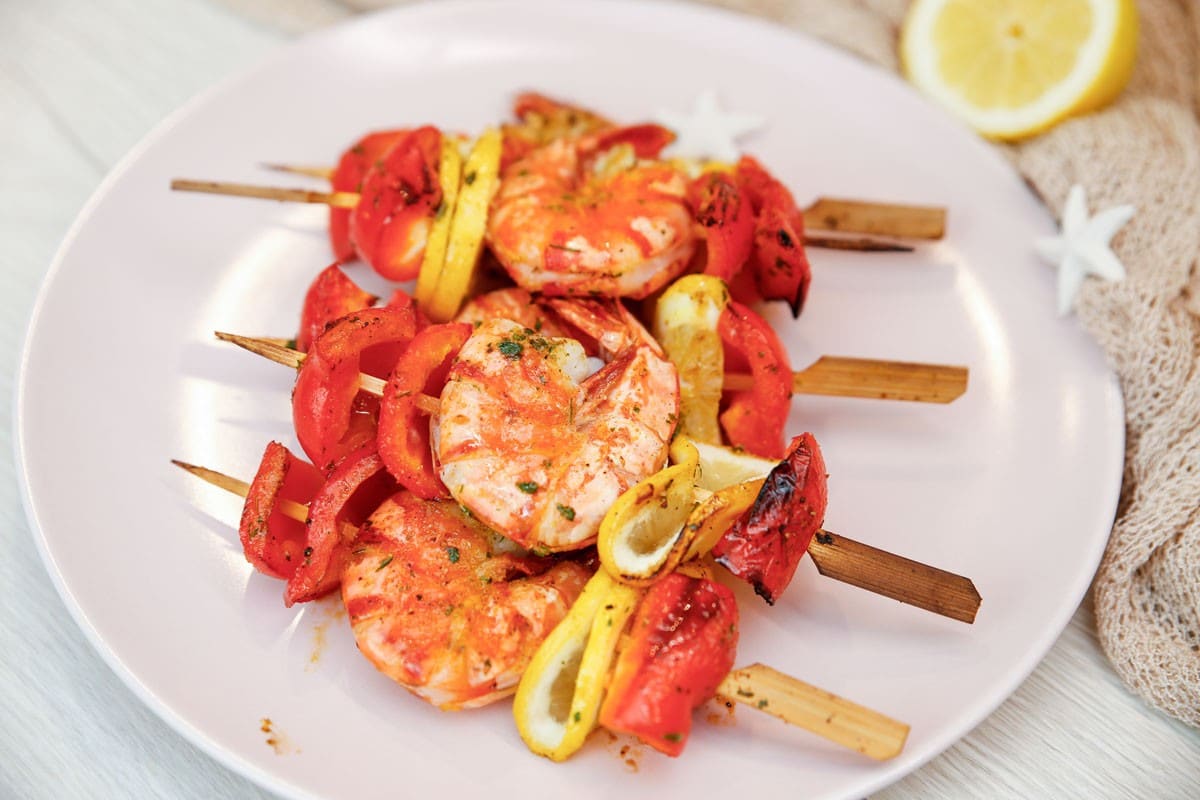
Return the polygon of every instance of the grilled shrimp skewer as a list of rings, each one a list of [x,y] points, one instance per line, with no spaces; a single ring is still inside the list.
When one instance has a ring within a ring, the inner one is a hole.
[[[361,540],[342,576],[342,594],[359,647],[376,666],[415,695],[444,709],[474,708],[511,695],[539,645],[568,614],[589,579],[588,569],[572,561],[552,562],[498,549],[496,538],[447,503],[421,501],[403,491],[382,503],[357,535]],[[892,758],[903,749],[910,726],[759,663],[730,671],[714,690],[723,698],[771,715],[877,760]],[[251,485],[217,471],[175,460],[174,464],[209,483],[245,498]],[[306,522],[308,508],[301,503],[283,500],[278,511],[296,522]]]
[[[861,543],[843,535],[822,531],[821,536],[814,538],[808,552],[823,575],[940,614],[969,623],[973,622],[980,603],[979,594],[969,579],[924,563],[913,561],[902,556]],[[283,365],[298,368],[305,358],[303,354],[272,341],[217,332],[217,336]],[[360,378],[360,388],[369,393],[382,394],[385,382],[364,373]],[[415,399],[425,413],[431,415],[440,413],[441,403],[437,397],[422,395]]]

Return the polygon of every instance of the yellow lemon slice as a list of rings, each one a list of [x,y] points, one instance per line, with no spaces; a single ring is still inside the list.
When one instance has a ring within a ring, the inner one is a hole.
[[[751,508],[759,494],[765,479],[759,478],[727,486],[711,494],[699,503],[688,519],[687,529],[690,535],[683,558],[684,562],[707,555],[734,522]]]
[[[699,475],[697,486],[703,489],[714,492],[742,482],[765,478],[780,462],[776,460],[766,459],[728,447],[689,440],[689,442],[696,450],[699,463]],[[682,438],[677,436],[676,441]]]
[[[513,713],[519,733],[531,751],[555,761],[563,761],[580,748],[595,725],[609,672],[622,631],[641,598],[641,591],[616,583],[602,569],[594,575],[567,615],[542,643],[522,677],[514,700]]]
[[[724,374],[723,347],[718,330],[719,319],[729,300],[728,290],[723,281],[713,276],[693,274],[678,279],[666,289],[658,300],[652,325],[652,333],[676,367],[680,383],[680,398],[679,433],[701,442],[721,443],[721,436],[718,417]]]
[[[489,128],[476,141],[461,168],[461,185],[454,206],[444,253],[444,261],[436,276],[433,289],[428,294],[428,283],[422,284],[423,268],[417,284],[416,300],[434,322],[446,322],[456,314],[470,290],[483,247],[490,202],[499,185],[499,167],[502,149],[502,137],[499,129]]]
[[[1012,140],[1039,133],[1065,118],[1098,108],[1115,98],[1128,82],[1136,57],[1138,18],[1134,0],[916,0],[908,11],[901,35],[900,52],[906,73],[912,82],[987,137]]]
[[[699,458],[696,448],[686,439],[677,438],[672,447],[671,457],[675,463],[640,481],[621,495],[607,513],[600,526],[597,547],[603,569],[619,581],[634,586],[645,586],[655,581],[679,563],[687,547],[686,523],[695,506],[695,485],[698,475]]]
[[[414,290],[414,296],[420,305],[426,306],[431,300],[444,265],[449,242],[452,222],[461,182],[462,158],[459,149],[460,143],[459,138],[451,135],[443,135],[439,167],[439,182],[444,196],[428,235],[422,263]]]

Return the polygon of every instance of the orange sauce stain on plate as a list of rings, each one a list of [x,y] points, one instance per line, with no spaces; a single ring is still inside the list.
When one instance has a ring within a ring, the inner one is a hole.
[[[286,755],[300,752],[282,732],[276,730],[274,722],[269,717],[265,717],[260,720],[260,730],[266,734],[266,744],[272,748],[277,755]]]
[[[644,746],[634,738],[619,736],[604,729],[604,733],[607,737],[607,749],[621,760],[627,771],[637,773],[640,768],[640,761],[645,752]]]
[[[320,661],[326,649],[329,626],[333,622],[346,619],[347,617],[345,609],[339,598],[333,601],[314,606],[314,615],[319,615],[312,628],[312,648],[306,670],[311,672]]]

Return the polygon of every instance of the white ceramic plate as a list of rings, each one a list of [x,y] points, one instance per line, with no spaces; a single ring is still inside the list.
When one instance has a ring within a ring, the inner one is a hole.
[[[1122,408],[1116,383],[1073,320],[1054,317],[1053,272],[1031,256],[1030,240],[1053,229],[1049,217],[999,156],[892,77],[823,45],[747,18],[675,4],[439,3],[372,16],[302,40],[175,115],[128,157],[84,211],[43,285],[19,375],[17,441],[29,516],[51,574],[79,623],[108,662],[148,704],[185,735],[229,765],[289,797],[419,797],[471,791],[501,797],[733,796],[789,788],[808,797],[860,797],[910,771],[954,742],[1004,699],[1033,668],[1068,620],[1095,569],[1114,512],[1122,459]],[[570,763],[556,766],[525,751],[504,704],[475,713],[440,714],[391,684],[359,656],[335,601],[286,610],[280,584],[252,573],[236,543],[238,502],[170,467],[173,456],[249,477],[268,438],[290,441],[289,372],[212,341],[214,328],[267,335],[294,332],[304,288],[327,260],[323,209],[169,193],[173,175],[280,182],[254,166],[268,160],[324,164],[366,129],[427,121],[472,132],[504,117],[515,91],[534,87],[636,122],[661,107],[686,108],[708,86],[731,108],[764,116],[770,125],[746,143],[806,202],[820,194],[939,204],[951,208],[949,238],[909,256],[812,252],[816,279],[802,320],[772,311],[798,366],[824,353],[968,364],[970,392],[950,407],[798,397],[792,426],[817,433],[832,472],[828,528],[973,577],[985,600],[976,625],[958,624],[819,577],[806,560],[787,596],[771,610],[744,592],[740,662],[761,661],[911,723],[912,734],[901,757],[879,765],[744,708],[720,725],[700,717],[686,754],[675,761],[598,736]]]

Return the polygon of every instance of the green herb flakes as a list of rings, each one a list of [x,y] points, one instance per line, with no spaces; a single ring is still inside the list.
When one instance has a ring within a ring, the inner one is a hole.
[[[522,345],[516,341],[506,340],[502,340],[497,347],[498,351],[506,358],[510,360],[516,360],[520,359],[523,351]]]

